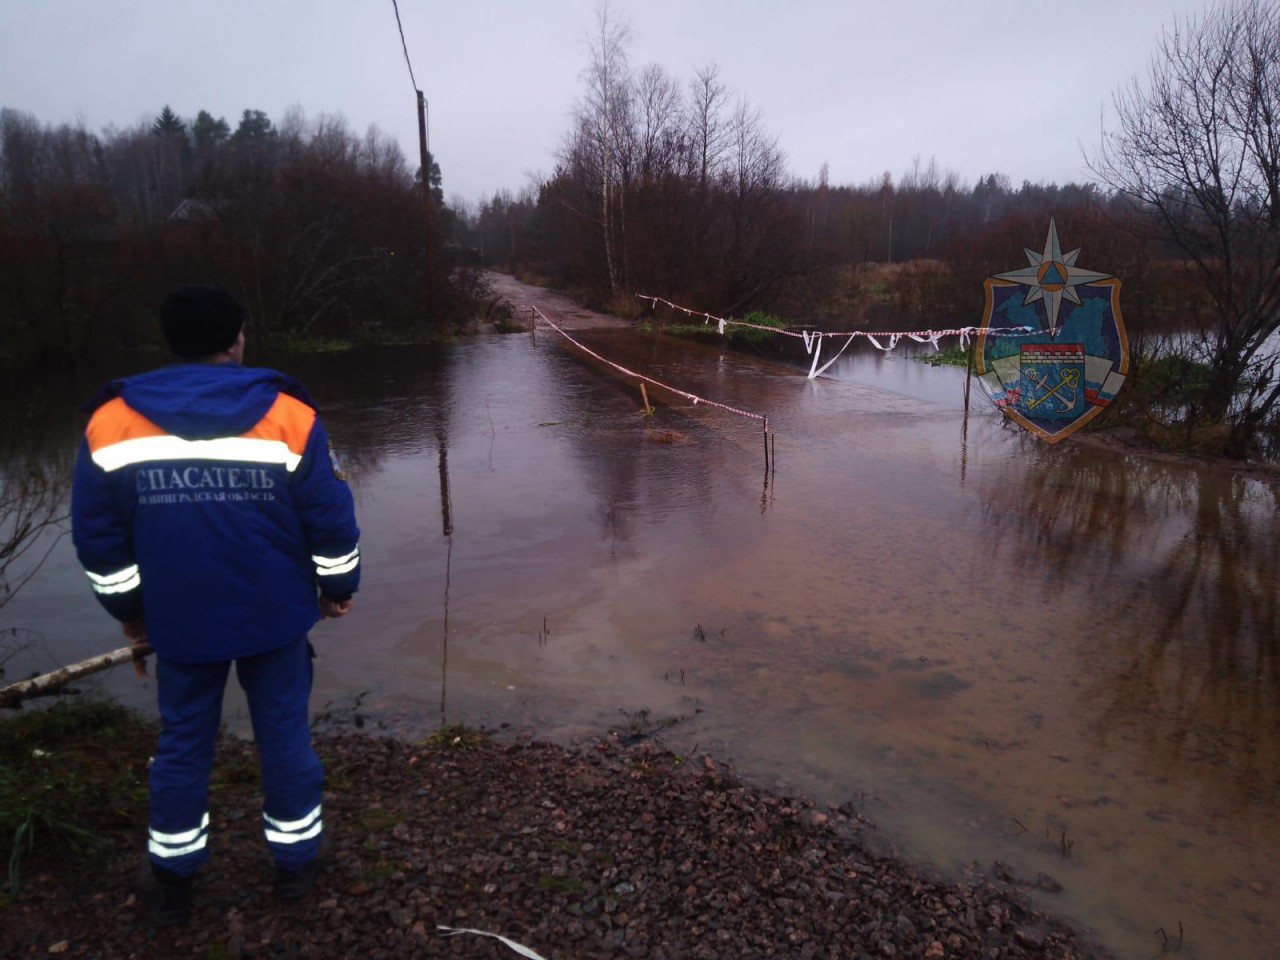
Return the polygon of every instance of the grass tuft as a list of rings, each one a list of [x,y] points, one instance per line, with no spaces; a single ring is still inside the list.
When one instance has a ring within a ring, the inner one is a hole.
[[[446,749],[463,750],[473,748],[481,744],[487,739],[485,734],[471,729],[461,724],[450,724],[440,728],[426,738],[425,744],[432,749]]]
[[[966,367],[968,362],[968,350],[956,344],[938,352],[926,352],[913,355],[913,359],[928,363],[933,366],[945,365],[949,366]]]
[[[104,701],[62,701],[47,709],[28,709],[0,723],[0,861],[4,864],[9,895],[16,897],[21,890],[23,866],[30,859],[54,859],[73,853],[79,855],[107,844],[110,836],[132,828],[133,813],[140,804],[145,807],[147,757],[155,739],[155,730],[125,708]]]
[[[637,327],[644,332],[661,332],[673,335],[697,338],[702,337],[719,339],[718,325],[714,322],[694,322],[661,324],[643,320]],[[728,325],[723,338],[731,342],[736,341],[753,343],[771,340],[775,336],[771,331]],[[779,330],[787,329],[786,321],[773,315],[758,311],[753,311],[740,318],[742,321]]]

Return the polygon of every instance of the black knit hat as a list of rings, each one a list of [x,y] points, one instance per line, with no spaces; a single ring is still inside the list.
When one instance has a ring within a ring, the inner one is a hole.
[[[231,293],[218,284],[186,284],[174,288],[169,294],[160,310],[162,329],[172,351],[180,357],[195,358],[207,356],[228,350],[234,345],[245,321],[244,309]]]

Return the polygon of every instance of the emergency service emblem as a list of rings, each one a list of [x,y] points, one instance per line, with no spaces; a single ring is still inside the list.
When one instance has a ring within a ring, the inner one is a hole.
[[[975,368],[986,395],[1008,417],[1049,443],[1056,443],[1089,422],[1114,400],[1129,371],[1129,346],[1119,306],[1120,280],[1110,275],[1076,268],[1079,249],[1062,254],[1055,223],[1051,218],[1043,253],[1025,249],[1030,266],[989,277],[984,281],[985,307],[975,350]]]

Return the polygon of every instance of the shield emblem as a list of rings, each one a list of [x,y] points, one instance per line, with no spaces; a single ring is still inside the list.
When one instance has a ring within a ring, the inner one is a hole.
[[[1110,275],[1076,268],[1079,249],[1061,254],[1055,225],[1052,219],[1043,254],[1027,249],[1030,267],[990,277],[984,281],[985,305],[975,351],[976,371],[985,393],[1006,416],[1048,442],[1055,443],[1079,429],[1109,405],[1125,381],[1129,366],[1129,347],[1119,305],[1120,280]]]

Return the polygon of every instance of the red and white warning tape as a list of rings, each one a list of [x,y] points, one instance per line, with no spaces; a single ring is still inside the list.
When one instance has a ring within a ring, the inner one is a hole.
[[[719,334],[724,335],[726,326],[736,326],[756,329],[800,339],[804,342],[806,353],[814,356],[808,376],[811,380],[826,371],[853,341],[857,337],[865,337],[876,348],[886,352],[893,350],[903,337],[919,343],[930,343],[937,351],[939,338],[946,336],[959,336],[962,348],[967,346],[969,337],[980,333],[985,336],[1027,336],[1038,332],[1027,326],[984,328],[971,326],[911,331],[846,331],[840,332],[789,330],[715,316],[703,311],[697,311],[656,296],[636,294],[637,298],[663,304],[692,317],[702,317],[704,323],[716,322]],[[822,338],[848,338],[839,351],[822,366],[818,367]],[[881,338],[887,340],[887,346],[881,342]]]
[[[768,419],[766,415],[747,411],[718,401],[710,400],[671,386],[636,372],[603,357],[580,342],[547,317],[535,304],[531,308],[539,319],[546,323],[549,327],[586,354],[626,375],[637,379],[687,399],[695,405],[704,404],[744,417],[762,422],[764,431],[768,434]]]

